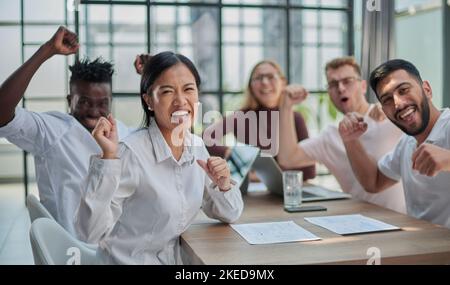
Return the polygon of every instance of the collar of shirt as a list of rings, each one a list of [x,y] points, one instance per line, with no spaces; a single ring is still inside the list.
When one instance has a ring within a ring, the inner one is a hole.
[[[446,135],[445,129],[450,120],[450,109],[446,108],[441,111],[441,114],[439,118],[434,125],[432,130],[427,138],[424,143],[433,144],[437,142],[442,140]],[[405,134],[407,144],[411,146],[413,149],[417,149],[419,147],[417,144],[417,140],[412,136]]]
[[[192,140],[192,134],[187,131],[184,141],[184,150],[182,155],[179,161],[176,161],[172,154],[170,148],[164,138],[154,118],[152,118],[149,125],[148,129],[149,135],[153,145],[155,156],[157,163],[160,163],[168,159],[172,158],[177,164],[181,165],[185,163],[193,164],[195,159],[193,152],[192,145],[188,143]]]
[[[446,135],[446,132],[444,131],[448,124],[450,119],[450,109],[446,108],[447,109],[442,110],[439,118],[436,122],[426,141],[426,143],[428,143],[432,144],[442,139],[442,137]]]

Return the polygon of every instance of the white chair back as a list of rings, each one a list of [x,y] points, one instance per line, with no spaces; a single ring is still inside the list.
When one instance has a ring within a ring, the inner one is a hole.
[[[54,219],[54,218],[42,204],[36,196],[30,193],[27,197],[26,202],[26,206],[27,206],[30,217],[31,222],[39,218],[46,218],[55,220]]]
[[[46,218],[38,218],[32,223],[30,233],[30,238],[34,259],[36,265],[87,265],[96,263],[96,251],[88,247],[82,242],[73,237],[61,226],[54,220]]]

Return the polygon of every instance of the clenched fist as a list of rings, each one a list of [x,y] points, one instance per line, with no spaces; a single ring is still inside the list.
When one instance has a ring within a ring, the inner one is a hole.
[[[118,143],[118,135],[117,130],[116,123],[111,113],[108,118],[102,117],[98,121],[96,126],[92,132],[94,138],[102,149],[103,153],[102,159],[117,159]]]
[[[377,122],[381,122],[385,120],[386,118],[386,116],[382,108],[381,104],[377,103],[372,109],[369,113],[369,117],[371,118]]]
[[[293,84],[286,87],[282,92],[279,104],[281,108],[285,107],[289,108],[295,105],[302,103],[307,98],[309,94],[306,89],[302,86]]]
[[[367,131],[368,125],[364,122],[364,118],[359,114],[355,112],[350,112],[352,113],[347,113],[339,125],[339,132],[341,137],[344,142],[347,142],[355,140],[359,138]]]
[[[66,27],[60,26],[56,32],[50,40],[44,44],[49,48],[52,55],[59,54],[64,55],[68,55],[76,53],[78,51],[79,47],[78,39],[76,34],[70,31]]]
[[[223,192],[229,191],[232,187],[230,170],[226,161],[219,157],[210,157],[207,161],[197,160],[198,163],[207,174],[210,178],[219,188]]]
[[[440,172],[445,171],[450,171],[450,151],[434,145],[426,143],[424,143],[416,150],[412,157],[413,163],[413,169],[418,171],[420,174],[428,176],[433,177],[437,176]]]
[[[149,54],[139,54],[141,55],[137,55],[134,62],[134,66],[137,74],[142,75],[144,70],[145,64],[150,61],[150,59],[153,57]]]

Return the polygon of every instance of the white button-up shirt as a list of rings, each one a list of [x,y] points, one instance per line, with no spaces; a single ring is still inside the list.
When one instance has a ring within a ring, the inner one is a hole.
[[[413,170],[413,163],[412,158],[413,154],[417,149],[417,141],[413,136],[404,135],[394,151],[381,158],[378,162],[378,168],[383,174],[392,179],[398,181],[402,181],[404,186],[407,209],[408,214],[419,219],[422,219],[450,228],[450,172],[441,172],[435,177],[429,177],[421,174],[417,171]],[[439,147],[450,150],[450,109],[446,109],[440,116],[433,128],[426,141]]]
[[[81,239],[90,242],[100,240],[98,254],[102,263],[111,264],[174,264],[181,263],[179,247],[179,237],[188,227],[201,209],[210,217],[229,223],[239,219],[243,209],[243,203],[240,191],[236,186],[227,192],[222,192],[214,186],[204,170],[197,164],[196,160],[207,160],[209,155],[200,137],[189,134],[185,140],[192,142],[191,146],[185,146],[184,151],[179,161],[175,160],[154,119],[148,129],[143,129],[130,135],[121,143],[118,155],[120,159],[110,160],[103,160],[98,157],[92,157],[87,182],[87,190],[80,204],[76,225]]]
[[[82,186],[88,172],[89,158],[94,154],[101,154],[101,150],[92,136],[73,116],[59,112],[34,113],[17,106],[14,119],[5,126],[0,128],[0,137],[4,137],[10,142],[33,155],[34,159],[37,183],[40,199],[42,203],[52,215],[66,230],[75,235],[75,231],[73,221],[75,213],[81,198]],[[119,130],[119,138],[128,135],[128,130],[122,123],[118,122]]]
[[[401,183],[395,185],[380,193],[373,194],[366,192],[359,182],[354,174],[337,126],[328,126],[319,136],[302,141],[299,144],[310,157],[319,162],[325,165],[336,178],[342,188],[343,191],[351,194],[353,198],[363,200],[402,213],[406,213],[406,207],[404,193]],[[360,141],[366,150],[377,160],[394,149],[403,134],[400,129],[387,119],[381,122],[377,122],[372,119],[368,115],[374,106],[372,105],[365,115],[364,120],[368,125],[367,131],[361,136]]]

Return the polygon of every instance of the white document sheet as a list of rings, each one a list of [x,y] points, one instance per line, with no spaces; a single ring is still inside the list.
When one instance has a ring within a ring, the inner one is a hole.
[[[342,235],[346,235],[366,233],[385,231],[400,230],[400,228],[371,218],[369,218],[359,214],[354,215],[328,216],[323,217],[319,217],[305,218],[305,220],[311,223],[329,230],[335,233]]]
[[[251,182],[250,184],[249,182],[248,190],[246,190],[250,193],[251,192],[262,192],[267,191],[267,186],[263,183],[257,183]]]
[[[249,244],[256,245],[267,244],[284,243],[306,241],[320,240],[320,238],[301,227],[292,221],[286,222],[279,222],[263,223],[245,224],[231,225],[231,227],[245,239]]]

